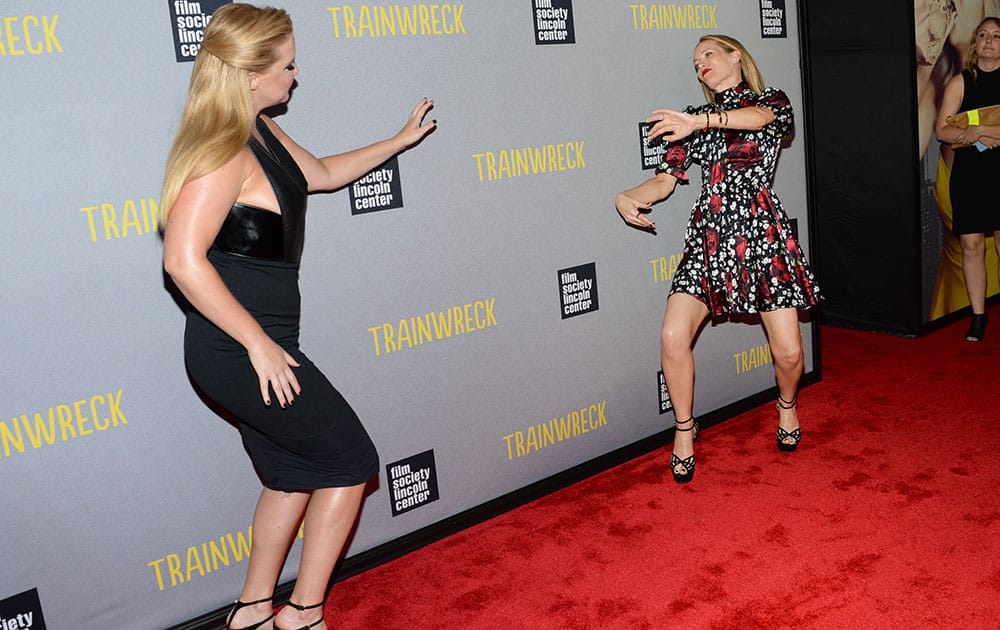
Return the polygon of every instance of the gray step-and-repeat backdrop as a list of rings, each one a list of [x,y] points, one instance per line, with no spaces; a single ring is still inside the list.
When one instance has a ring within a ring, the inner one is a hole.
[[[312,197],[301,279],[303,295],[302,345],[356,408],[381,452],[382,467],[347,553],[357,554],[663,430],[674,420],[659,377],[658,330],[700,175],[655,210],[657,236],[626,227],[613,209],[614,194],[652,175],[657,149],[643,146],[643,120],[652,109],[704,101],[691,66],[695,42],[702,33],[724,32],[745,41],[772,85],[785,89],[797,110],[799,134],[782,154],[775,188],[804,236],[807,232],[805,166],[796,6],[793,0],[731,0],[712,3],[639,3],[603,0],[473,0],[453,4],[284,2],[294,20],[301,75],[281,126],[317,155],[339,152],[394,134],[419,98],[433,97],[440,128],[424,142],[346,190]],[[6,627],[107,628],[155,628],[171,625],[224,605],[236,596],[246,567],[251,510],[260,487],[235,431],[198,400],[186,377],[181,354],[182,313],[165,286],[157,227],[159,185],[205,18],[220,2],[176,0],[4,0],[0,31],[0,96],[6,120],[0,186],[2,209],[2,347],[0,619]],[[697,348],[696,414],[708,413],[774,386],[770,356],[760,326],[729,323],[705,329]],[[300,547],[296,544],[282,580],[293,580]],[[809,372],[813,367],[811,326],[803,325]]]

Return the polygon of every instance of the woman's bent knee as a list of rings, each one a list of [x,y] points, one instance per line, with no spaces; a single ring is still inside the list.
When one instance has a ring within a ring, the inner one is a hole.
[[[691,337],[685,331],[681,331],[675,328],[665,326],[661,331],[661,352],[667,358],[687,354],[691,352]]]

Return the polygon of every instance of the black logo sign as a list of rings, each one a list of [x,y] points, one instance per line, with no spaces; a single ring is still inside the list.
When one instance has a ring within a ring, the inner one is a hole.
[[[349,195],[352,215],[361,214],[403,207],[402,192],[397,158],[393,157],[351,185],[349,189]]]
[[[428,451],[386,465],[387,478],[390,489],[390,500],[392,515],[394,517],[439,499],[439,495],[433,449]]]
[[[7,630],[46,630],[46,625],[43,616],[37,589],[32,589],[0,601],[0,629]]]
[[[761,33],[761,38],[787,38],[787,27],[785,5],[785,0],[760,0],[760,11]]]
[[[571,317],[598,310],[599,304],[596,277],[596,263],[591,263],[557,271],[559,281],[562,319]]]
[[[180,0],[167,0],[169,9],[175,46],[176,62],[184,62],[193,61],[200,47],[204,32],[211,18],[212,13],[222,5],[227,4],[229,0],[202,0],[198,1]]]
[[[662,160],[666,145],[660,138],[654,139],[651,143],[647,136],[649,129],[653,126],[651,123],[639,122],[639,134],[641,165],[642,170],[646,170],[658,167]]]
[[[573,17],[572,0],[532,0],[533,20],[537,45],[558,44],[575,44],[575,35]]]
[[[666,383],[663,371],[658,371],[659,406],[659,413],[662,414],[669,412],[673,409]]]

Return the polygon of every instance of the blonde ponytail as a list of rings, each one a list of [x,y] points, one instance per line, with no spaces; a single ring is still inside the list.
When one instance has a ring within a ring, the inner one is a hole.
[[[187,98],[175,139],[166,164],[160,204],[161,226],[165,226],[182,187],[188,182],[212,172],[236,156],[248,142],[256,116],[249,89],[250,72],[264,72],[276,61],[276,48],[292,34],[292,21],[284,9],[260,8],[241,3],[231,3],[221,7],[213,14],[194,63]]]

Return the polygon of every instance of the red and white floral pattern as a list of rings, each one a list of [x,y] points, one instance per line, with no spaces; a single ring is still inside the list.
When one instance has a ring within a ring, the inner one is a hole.
[[[756,106],[773,110],[775,119],[759,131],[708,129],[668,145],[658,169],[674,176],[682,183],[688,183],[687,169],[691,163],[700,164],[704,181],[686,230],[684,257],[674,277],[670,293],[690,294],[704,302],[713,316],[735,313],[753,313],[791,307],[808,308],[821,301],[821,294],[788,219],[771,187],[782,139],[792,131],[794,114],[787,96],[780,90],[768,87],[759,96],[743,83],[716,95],[715,103],[685,109],[694,115]]]

